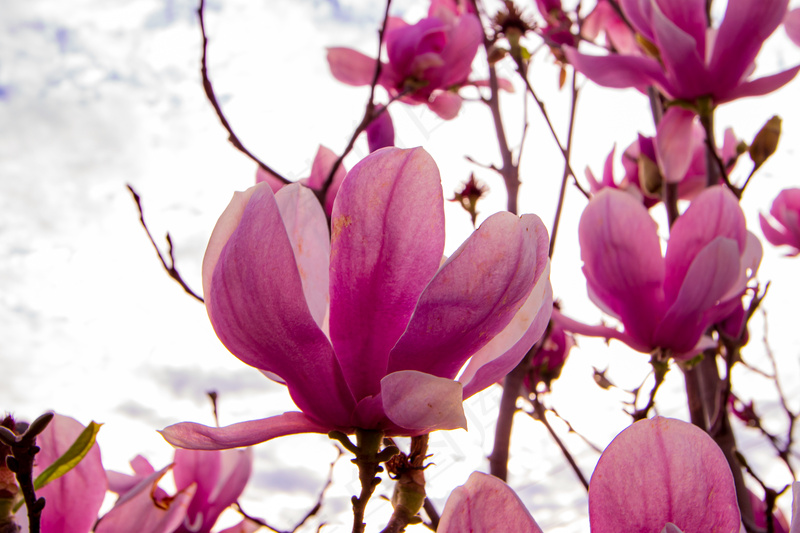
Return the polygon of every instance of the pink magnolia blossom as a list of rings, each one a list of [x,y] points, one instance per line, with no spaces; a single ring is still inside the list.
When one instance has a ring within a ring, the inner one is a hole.
[[[91,531],[107,490],[107,479],[102,464],[99,446],[95,443],[80,463],[61,477],[52,481],[36,492],[37,497],[45,497],[46,503],[41,519],[41,533],[86,533]],[[73,418],[57,414],[37,438],[36,443],[40,448],[33,471],[34,479],[68,450],[85,428]]]
[[[385,40],[388,62],[383,63],[378,83],[386,89],[392,97],[403,94],[401,100],[409,104],[425,104],[443,119],[449,120],[457,115],[463,99],[453,90],[467,83],[471,65],[484,36],[482,27],[477,17],[471,10],[453,1],[439,1],[431,2],[428,16],[412,26],[395,16],[388,19]],[[371,84],[376,70],[376,60],[352,49],[339,47],[329,49],[327,57],[333,76],[343,83],[358,86]]]
[[[655,58],[642,52],[593,56],[580,53],[573,48],[565,48],[566,56],[576,69],[597,84],[614,88],[632,87],[643,91],[649,86],[656,86],[669,98],[694,102],[710,96],[713,106],[739,98],[767,94],[789,82],[800,70],[798,66],[770,76],[749,80],[754,68],[754,61],[763,43],[781,23],[787,11],[788,0],[729,0],[725,16],[718,28],[708,29],[706,23],[705,0],[621,0],[620,5],[626,17],[641,36],[652,44]]]
[[[765,238],[772,244],[776,246],[787,246],[791,249],[788,255],[795,256],[800,254],[800,188],[789,188],[781,191],[775,199],[770,210],[769,217],[759,214],[760,225]]]
[[[729,316],[739,304],[749,276],[753,276],[761,260],[761,246],[757,238],[746,229],[744,216],[735,196],[721,185],[707,189],[697,196],[686,211],[673,225],[665,256],[662,256],[656,225],[643,205],[630,195],[611,189],[604,189],[591,200],[580,220],[579,237],[589,297],[603,310],[621,321],[625,334],[609,334],[609,328],[585,329],[561,321],[565,328],[576,333],[619,338],[637,350],[647,353],[660,346],[676,358],[692,357],[711,340],[702,336],[709,326]]]
[[[297,181],[315,191],[320,191],[324,185],[332,168],[338,159],[337,155],[325,146],[319,146],[312,165],[310,176]],[[325,200],[325,213],[330,216],[333,206],[333,202],[343,179],[346,174],[346,169],[340,164],[326,193]],[[256,183],[267,182],[274,193],[287,185],[272,173],[259,166],[256,173]]]
[[[593,193],[607,187],[622,190],[641,200],[648,209],[660,203],[663,195],[664,167],[672,168],[670,181],[678,182],[678,199],[691,200],[707,187],[707,165],[705,135],[702,125],[692,120],[690,131],[685,132],[687,144],[680,149],[684,151],[685,160],[681,162],[663,160],[673,157],[668,150],[669,142],[663,138],[666,132],[662,129],[661,149],[657,151],[658,137],[647,137],[640,134],[637,140],[626,148],[621,158],[624,174],[620,180],[616,178],[613,171],[615,148],[610,152],[605,162],[601,179],[597,179],[591,169],[587,168],[585,173]],[[723,144],[720,150],[720,157],[726,165],[726,169],[729,173],[735,166],[737,159],[737,147],[738,141],[731,128],[724,131]],[[675,166],[681,166],[680,170],[675,170]]]
[[[581,27],[581,33],[584,38],[590,41],[596,41],[601,32],[605,34],[606,46],[610,49],[621,54],[631,54],[636,53],[637,45],[634,33],[607,0],[599,0],[593,10],[585,18]]]
[[[250,445],[283,435],[308,432],[381,430],[391,435],[413,435],[466,426],[462,400],[491,385],[513,367],[544,331],[552,309],[547,232],[536,215],[518,217],[505,212],[490,216],[452,256],[443,262],[444,232],[443,196],[437,166],[423,149],[382,148],[365,158],[348,173],[334,203],[330,242],[325,218],[311,191],[295,183],[275,194],[263,184],[236,195],[215,228],[204,259],[203,276],[207,310],[216,333],[229,350],[246,363],[283,380],[300,411],[217,429],[184,422],[164,429],[164,437],[175,446],[210,449]]]
[[[97,529],[97,533],[135,533],[143,531],[150,533],[210,533],[220,514],[235,502],[243,491],[252,471],[252,453],[251,449],[218,451],[184,450],[178,449],[175,453],[174,463],[157,472],[144,457],[138,456],[130,463],[135,475],[109,472],[110,489],[120,495],[115,507],[103,517]],[[170,496],[157,484],[171,467],[177,491],[175,495]]]
[[[739,533],[741,523],[732,473],[722,451],[706,433],[693,425],[679,420],[657,417],[652,419],[639,421],[622,431],[604,451],[593,473],[589,487],[589,515],[592,533],[613,533],[638,531],[658,533],[664,531]]]
[[[455,489],[448,498],[436,531],[440,533],[461,533],[465,532],[484,533],[496,532],[501,533],[542,533],[542,531],[514,491],[505,483],[496,477],[478,472],[473,472],[465,484]]]

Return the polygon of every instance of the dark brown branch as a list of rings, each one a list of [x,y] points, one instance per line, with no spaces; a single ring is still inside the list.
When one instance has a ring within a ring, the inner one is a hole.
[[[263,169],[272,174],[285,184],[292,183],[287,179],[262,161],[246,148],[234,132],[223,112],[219,103],[208,75],[207,62],[207,51],[208,39],[206,33],[204,15],[204,8],[205,0],[201,0],[197,11],[202,37],[201,71],[203,87],[207,98],[214,108],[217,115],[222,125],[228,133],[228,139],[234,147],[246,155]]]
[[[132,195],[138,209],[140,222],[157,254],[160,261],[167,274],[179,284],[184,290],[188,294],[203,304],[204,299],[192,290],[184,280],[175,266],[173,246],[170,234],[166,233],[166,239],[168,246],[168,250],[167,254],[169,262],[166,260],[157,244],[156,244],[148,227],[145,221],[140,197],[130,184],[126,186]]]

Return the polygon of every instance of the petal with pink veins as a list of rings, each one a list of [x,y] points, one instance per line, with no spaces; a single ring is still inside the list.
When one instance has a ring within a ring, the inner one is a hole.
[[[300,412],[287,412],[282,414],[263,419],[243,422],[221,427],[210,427],[195,423],[185,422],[172,425],[160,431],[165,440],[176,447],[198,450],[219,450],[250,446],[278,437],[289,435],[305,433],[327,433],[334,428],[316,423]]]
[[[708,92],[709,81],[705,61],[705,36],[700,43],[663,13],[658,2],[653,1],[652,6],[652,26],[654,34],[655,43],[660,53],[660,57],[668,77],[673,83],[674,90],[670,91],[673,97],[691,99],[702,96]],[[685,1],[679,3],[685,6],[693,5],[698,6],[697,0]],[[701,8],[704,13],[704,0],[700,0]],[[669,13],[674,14],[680,9],[671,9]],[[705,24],[703,24],[703,34],[705,31]],[[665,6],[676,2],[665,3]],[[692,21],[689,26],[695,26]]]
[[[660,64],[656,60],[641,56],[628,56],[613,54],[602,56],[596,56],[583,54],[571,47],[566,46],[563,50],[569,63],[573,65],[576,70],[598,85],[613,88],[627,88],[632,87],[644,92],[647,87],[655,84],[664,89],[667,93],[672,94],[672,86],[665,77]]]
[[[386,416],[398,426],[423,433],[427,433],[439,429],[450,430],[460,428],[467,429],[467,422],[463,408],[462,385],[455,381],[412,370],[389,373],[381,381],[381,399]]]
[[[658,417],[637,422],[620,433],[604,451],[591,478],[589,489],[589,514],[592,533],[618,533],[624,531],[661,531],[670,522],[685,532],[739,533],[740,518],[732,474],[722,451],[706,433],[691,424],[673,419]]]
[[[380,379],[385,376],[390,351],[405,330],[420,295],[438,269],[444,246],[443,196],[437,167],[432,158],[422,149],[403,150],[395,148],[385,148],[372,154],[351,169],[337,196],[332,219],[330,332],[337,356],[353,395],[358,400],[379,393]]]
[[[437,90],[432,93],[427,106],[443,120],[449,120],[453,119],[457,116],[462,104],[462,98],[455,92]]]
[[[336,425],[347,425],[354,404],[330,344],[309,310],[295,254],[274,195],[266,184],[259,184],[234,199],[219,221],[212,235],[203,265],[205,279],[211,278],[210,288],[206,294],[206,304],[212,324],[219,338],[231,352],[244,362],[262,370],[273,372],[285,380],[295,402],[305,413]],[[221,247],[218,260],[213,257]]]
[[[321,329],[329,306],[329,268],[330,242],[326,217],[315,194],[308,188],[295,183],[280,190],[275,196],[276,201],[293,250],[305,297],[311,316]]]
[[[478,472],[473,472],[463,486],[457,487],[449,496],[442,514],[437,533],[460,533],[464,532],[485,533],[495,532],[500,533],[543,533],[540,528],[517,495],[508,485],[496,477]]]
[[[547,265],[548,240],[547,231],[539,218],[534,215],[518,217],[506,211],[490,216],[445,262],[420,297],[408,327],[390,354],[388,372],[410,369],[452,379],[470,356],[481,348],[507,326],[527,299]]]

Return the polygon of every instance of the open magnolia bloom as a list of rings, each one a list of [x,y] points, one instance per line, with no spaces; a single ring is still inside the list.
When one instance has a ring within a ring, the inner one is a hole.
[[[566,56],[578,71],[599,85],[615,88],[633,87],[643,91],[649,86],[657,86],[668,98],[692,102],[709,97],[713,106],[739,98],[767,94],[790,82],[800,69],[800,65],[773,75],[749,80],[755,66],[754,61],[764,41],[778,28],[787,12],[788,0],[729,0],[724,18],[718,28],[707,28],[706,0],[622,0],[619,4],[624,14],[646,45],[639,50],[626,53],[597,56],[583,54],[572,48],[565,48]]]
[[[759,213],[760,224],[765,238],[772,244],[776,246],[788,246],[790,250],[788,255],[795,256],[800,254],[800,189],[796,188],[783,189],[774,200],[769,213],[769,218]]]
[[[330,242],[324,213],[310,190],[294,183],[275,194],[263,183],[236,195],[214,229],[203,263],[205,301],[212,324],[222,343],[241,360],[284,382],[300,411],[217,429],[183,422],[162,431],[167,441],[182,448],[217,449],[250,445],[283,435],[307,432],[370,430],[408,436],[467,426],[461,401],[494,383],[514,367],[545,330],[552,310],[547,232],[538,216],[527,214],[520,217],[504,212],[489,217],[453,255],[443,262],[444,236],[443,195],[437,166],[424,149],[383,148],[366,157],[348,173],[334,201]]]
[[[672,226],[665,256],[661,251],[656,225],[644,206],[632,196],[621,191],[607,188],[596,194],[585,209],[579,225],[579,238],[589,296],[602,310],[620,320],[625,330],[624,334],[612,333],[609,328],[582,327],[566,319],[561,322],[565,329],[580,334],[618,338],[636,350],[648,353],[659,347],[677,359],[691,358],[712,340],[703,336],[708,327],[728,317],[740,304],[748,279],[754,275],[760,263],[762,252],[759,240],[746,229],[745,217],[733,193],[723,186],[713,186],[697,196],[683,215]]]
[[[592,533],[647,532],[659,533],[696,532],[739,533],[741,524],[733,477],[723,453],[712,439],[703,431],[689,423],[674,419],[657,417],[637,422],[620,433],[604,451],[592,476],[589,487],[589,514]]]
[[[123,533],[127,532],[168,533],[210,533],[220,514],[237,500],[246,486],[252,470],[252,450],[201,451],[201,450],[179,450],[175,452],[174,463],[157,472],[143,456],[138,456],[130,463],[135,475],[109,472],[109,488],[120,496],[114,507],[100,520],[96,533]],[[158,484],[170,468],[173,474],[177,491],[174,495],[168,495]],[[245,527],[246,522],[236,527]]]

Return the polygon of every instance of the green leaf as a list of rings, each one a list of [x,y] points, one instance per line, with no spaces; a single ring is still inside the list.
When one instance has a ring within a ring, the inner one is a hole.
[[[50,482],[62,476],[77,466],[86,455],[95,443],[96,437],[101,425],[92,421],[82,432],[68,450],[52,464],[39,474],[34,482],[34,486],[35,490],[39,490]]]

